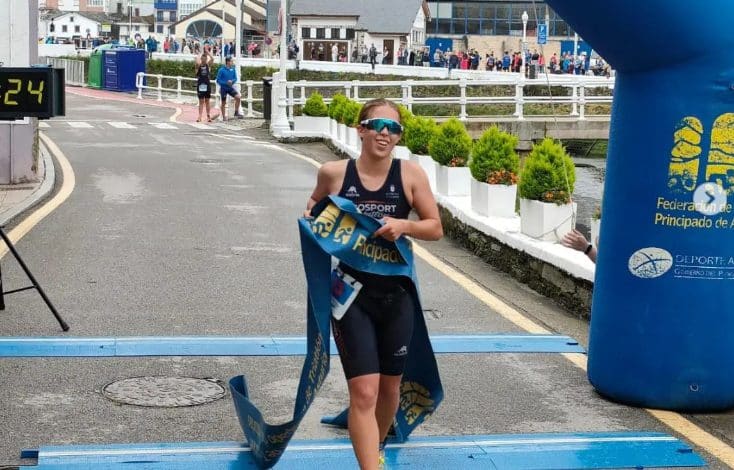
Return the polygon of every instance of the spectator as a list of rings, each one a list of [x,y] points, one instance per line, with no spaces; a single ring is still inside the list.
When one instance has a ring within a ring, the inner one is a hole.
[[[596,263],[597,254],[597,250],[595,246],[587,240],[583,234],[574,228],[571,232],[569,232],[562,238],[561,243],[564,246],[583,252],[592,262]],[[598,245],[598,240],[596,242]]]
[[[237,81],[237,73],[234,67],[231,57],[227,57],[225,61],[225,66],[219,68],[216,80],[220,87],[221,107],[221,115],[223,121],[227,121],[226,106],[228,96],[233,96],[235,105],[234,115],[239,118],[241,118],[240,112],[240,105],[241,95],[234,87]]]

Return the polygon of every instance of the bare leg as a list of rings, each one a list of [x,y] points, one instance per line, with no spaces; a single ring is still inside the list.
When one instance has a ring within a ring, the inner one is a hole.
[[[204,105],[205,99],[199,99],[199,110],[198,121],[200,121],[203,119],[203,115]]]
[[[211,120],[211,104],[210,99],[206,99],[205,102],[207,118],[209,120]]]
[[[400,387],[402,376],[379,375],[379,391],[376,406],[375,414],[379,429],[379,442],[383,442],[387,436],[391,425],[392,425],[398,408],[400,396]]]
[[[221,103],[221,112],[222,120],[225,121],[227,120],[226,109],[227,98],[226,95],[222,98]]]
[[[235,115],[238,116],[239,116],[240,112],[240,109],[241,95],[238,94],[234,99],[235,105]]]
[[[379,429],[375,414],[380,384],[380,374],[369,374],[349,379],[348,383],[350,401],[348,423],[349,433],[356,457],[362,470],[376,470],[378,466],[379,452]]]

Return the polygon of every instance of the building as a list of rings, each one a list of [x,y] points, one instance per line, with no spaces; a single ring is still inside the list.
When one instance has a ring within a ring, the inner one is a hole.
[[[464,50],[475,49],[483,55],[492,51],[499,55],[504,51],[520,51],[523,46],[522,41],[524,28],[527,41],[526,48],[531,49],[538,48],[537,39],[537,23],[548,23],[548,44],[544,47],[546,56],[559,53],[572,51],[574,32],[567,23],[542,1],[524,0],[472,0],[456,1],[434,0],[428,2],[431,17],[427,22],[426,29],[430,44],[435,45],[442,40],[445,49]],[[523,12],[527,12],[528,21],[523,28]],[[588,47],[582,44],[585,51]]]
[[[222,38],[226,41],[233,41],[236,35],[236,23],[237,7],[236,0],[214,0],[173,24],[171,28],[178,39],[187,37],[200,39],[213,38]],[[263,35],[265,31],[265,20],[266,4],[258,0],[242,0],[242,16],[243,44],[254,34]]]
[[[102,36],[102,25],[111,22],[104,13],[80,12],[67,12],[55,10],[51,10],[38,15],[38,35],[41,37],[52,37],[57,41],[63,43],[72,43],[79,39],[92,38],[96,38]]]
[[[386,63],[392,64],[397,63],[396,56],[400,48],[415,49],[424,45],[426,37],[426,21],[430,14],[427,2],[420,0],[372,0],[368,2],[357,0],[326,1],[322,0],[294,0],[290,13],[291,23],[295,29],[295,36],[303,59],[324,60],[332,60],[332,49],[335,44],[340,55],[344,54],[349,61],[355,49],[360,52],[373,46],[379,51],[380,60],[384,59],[382,51],[387,51]]]
[[[178,19],[184,19],[196,11],[204,7],[205,3],[205,0],[178,0]]]
[[[155,0],[154,4],[155,12],[155,32],[159,37],[168,35],[171,33],[170,26],[178,21],[178,4],[177,0]]]

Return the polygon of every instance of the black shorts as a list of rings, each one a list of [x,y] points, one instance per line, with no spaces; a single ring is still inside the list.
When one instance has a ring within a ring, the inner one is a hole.
[[[239,94],[239,93],[235,88],[231,87],[226,87],[222,86],[221,88],[220,86],[220,96],[222,100],[226,100],[227,96],[228,95],[234,98],[236,98]]]
[[[331,319],[335,339],[345,374],[347,379],[374,373],[397,376],[403,373],[414,328],[414,305],[411,295],[402,287],[396,286],[388,292],[383,289],[372,289],[364,286],[341,320]]]
[[[211,84],[206,82],[199,82],[201,83],[197,83],[197,95],[199,99],[210,99],[211,97]]]

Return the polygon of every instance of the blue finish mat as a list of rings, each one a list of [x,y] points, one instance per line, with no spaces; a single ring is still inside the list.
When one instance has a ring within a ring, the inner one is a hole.
[[[706,464],[686,443],[666,434],[621,432],[617,433],[592,433],[415,437],[401,444],[388,444],[386,451],[387,468],[446,469],[459,470],[463,469],[518,470],[676,467],[698,467]],[[37,465],[27,468],[37,470],[73,469],[78,470],[116,470],[120,469],[177,470],[190,469],[207,470],[256,468],[248,447],[241,443],[231,442],[199,443],[104,445],[44,447],[37,451],[23,451],[23,457],[39,459]],[[284,470],[341,469],[356,468],[356,461],[349,441],[345,439],[293,441],[275,468]]]
[[[0,357],[118,357],[155,356],[301,356],[306,354],[306,337],[193,337],[177,337],[37,337],[12,337],[0,338]],[[436,353],[585,353],[584,349],[573,338],[557,335],[503,334],[488,335],[431,335],[431,342]],[[338,354],[332,339],[331,344],[331,354]]]

